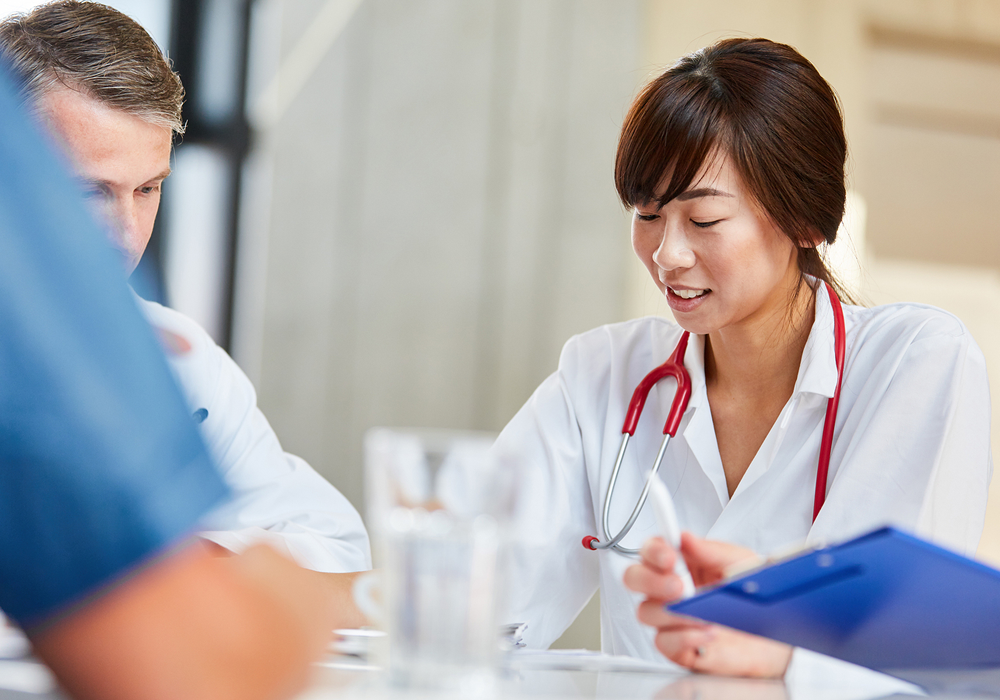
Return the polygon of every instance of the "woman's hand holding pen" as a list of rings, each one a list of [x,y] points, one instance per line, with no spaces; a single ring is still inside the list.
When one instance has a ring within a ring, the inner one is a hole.
[[[792,648],[787,645],[717,625],[697,621],[670,613],[664,606],[680,597],[683,587],[680,578],[672,572],[677,555],[683,555],[696,585],[701,586],[717,582],[724,578],[726,570],[736,564],[759,557],[752,551],[732,544],[702,539],[684,531],[679,552],[657,536],[646,541],[640,552],[641,562],[628,568],[624,576],[625,585],[632,590],[644,594],[647,598],[638,608],[638,620],[657,629],[655,645],[667,658],[694,671],[734,676],[777,678],[782,677],[791,658]]]

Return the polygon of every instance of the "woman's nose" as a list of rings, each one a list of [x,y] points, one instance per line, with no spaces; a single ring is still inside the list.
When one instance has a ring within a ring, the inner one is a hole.
[[[695,264],[695,255],[683,230],[667,221],[664,221],[664,226],[659,245],[653,255],[653,260],[661,269],[668,270],[690,268]]]

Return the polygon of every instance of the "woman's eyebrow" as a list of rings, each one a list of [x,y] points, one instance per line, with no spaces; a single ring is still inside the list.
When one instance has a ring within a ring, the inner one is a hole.
[[[704,197],[732,197],[736,196],[730,193],[712,188],[700,188],[696,189],[688,190],[677,195],[676,199],[680,201],[687,201],[693,199]]]

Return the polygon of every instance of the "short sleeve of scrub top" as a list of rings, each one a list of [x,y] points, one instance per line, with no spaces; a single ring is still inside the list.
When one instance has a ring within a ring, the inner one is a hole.
[[[205,449],[151,331],[135,307],[119,264],[52,149],[25,115],[7,69],[0,64],[0,270],[0,609],[27,629],[101,591],[132,570],[166,552],[194,529],[200,516],[228,493]]]

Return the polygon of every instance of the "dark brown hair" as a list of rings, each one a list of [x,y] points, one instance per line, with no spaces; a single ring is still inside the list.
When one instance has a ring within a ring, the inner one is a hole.
[[[83,92],[112,108],[123,111],[181,134],[184,129],[181,113],[184,91],[180,80],[155,42],[139,24],[121,12],[100,3],[71,0],[59,0],[36,8],[27,14],[16,14],[0,23],[0,53],[22,81],[22,95],[34,105],[45,92],[61,85]]]
[[[846,302],[851,300],[825,265],[814,243],[819,238],[832,244],[842,219],[846,200],[845,169],[847,150],[840,108],[835,93],[810,62],[791,47],[764,39],[727,39],[685,57],[645,87],[629,109],[621,133],[615,167],[616,188],[627,208],[655,201],[665,205],[688,188],[708,158],[720,150],[729,156],[751,195],[776,225],[797,246],[799,271],[831,284]],[[668,171],[671,175],[663,194],[657,194]]]

